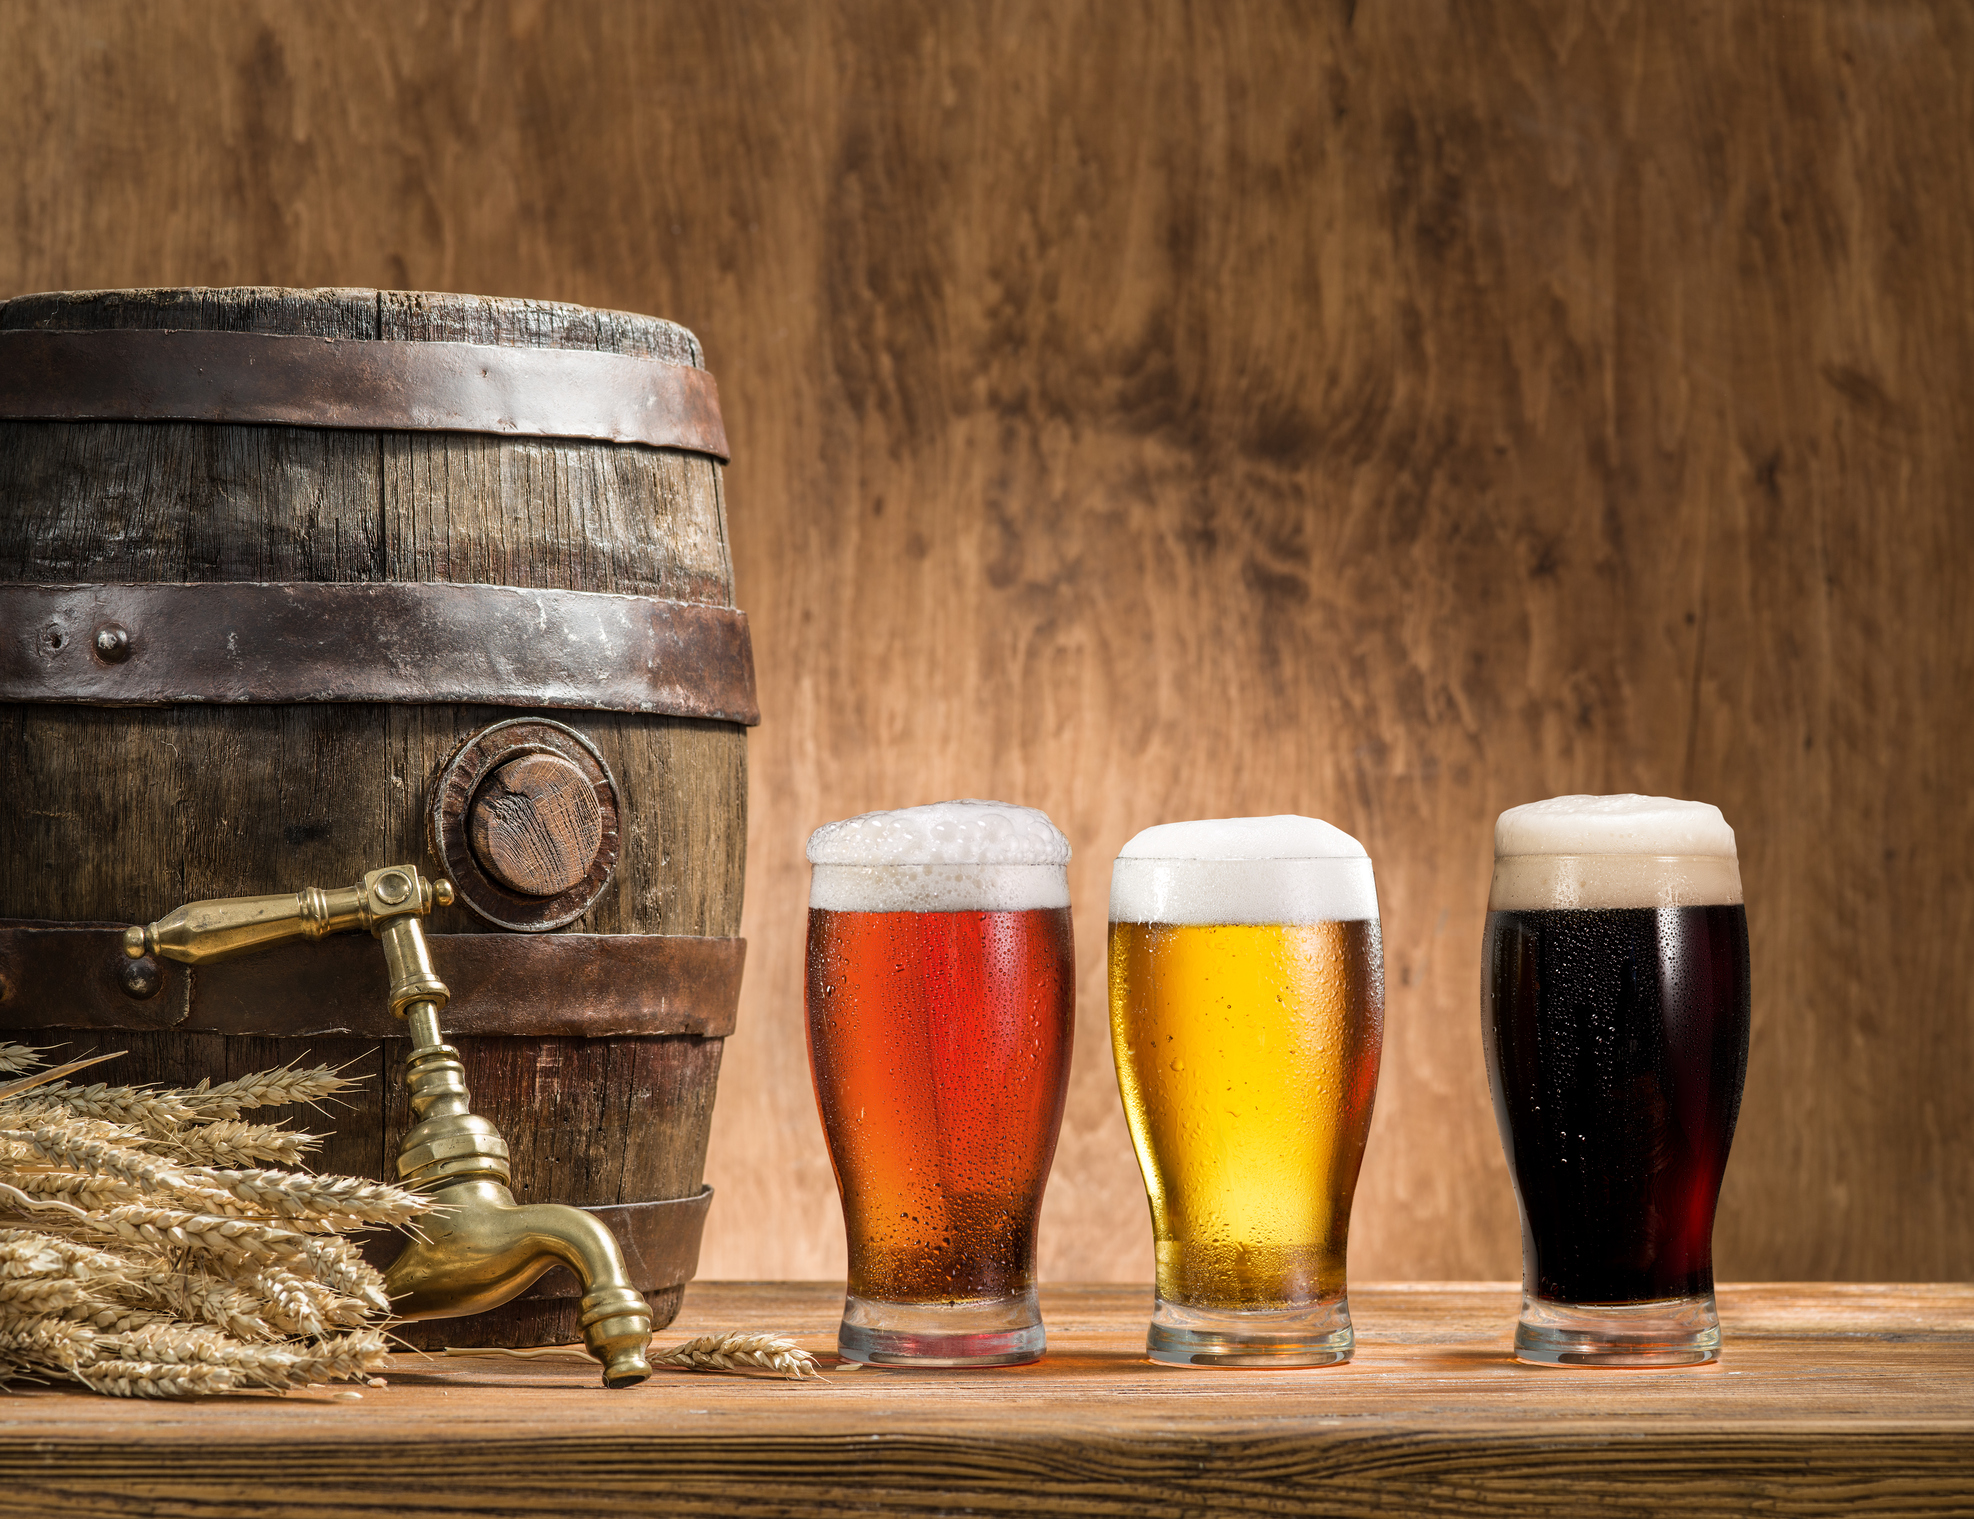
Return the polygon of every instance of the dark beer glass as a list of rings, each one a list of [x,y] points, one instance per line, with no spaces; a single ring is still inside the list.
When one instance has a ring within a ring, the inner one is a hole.
[[[818,830],[809,847],[812,875],[805,1000],[809,1050],[821,1118],[842,1201],[848,1246],[848,1284],[838,1346],[845,1359],[876,1364],[983,1366],[1033,1361],[1046,1344],[1035,1288],[1036,1226],[1066,1098],[1074,1015],[1073,951],[1066,877],[1067,843],[1039,812],[990,803],[949,803],[853,819]]]
[[[1497,1119],[1515,1182],[1524,1228],[1524,1298],[1515,1341],[1519,1359],[1546,1364],[1667,1367],[1713,1360],[1719,1347],[1711,1248],[1715,1210],[1744,1084],[1749,1022],[1749,944],[1732,832],[1714,807],[1657,797],[1562,797],[1502,814],[1483,954],[1483,1035]]]

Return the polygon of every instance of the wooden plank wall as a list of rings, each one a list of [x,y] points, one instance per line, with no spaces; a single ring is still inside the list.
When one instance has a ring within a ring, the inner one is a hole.
[[[1974,1024],[1964,957],[1974,934],[1974,612],[1974,14],[1956,0],[1648,0],[1533,4],[812,0],[594,4],[162,0],[113,6],[14,1],[0,15],[9,86],[0,92],[0,290],[183,283],[371,284],[564,299],[669,315],[702,336],[737,450],[728,482],[739,600],[753,613],[766,721],[753,739],[749,984],[714,1136],[706,1275],[834,1276],[841,1234],[805,1070],[799,1002],[806,831],[847,812],[967,794],[1042,805],[1074,840],[1081,1002],[1073,1096],[1045,1221],[1044,1268],[1054,1279],[1148,1277],[1149,1231],[1109,1067],[1100,973],[1108,858],[1135,828],[1177,817],[1298,809],[1363,837],[1378,864],[1390,971],[1387,1063],[1356,1221],[1354,1276],[1503,1277],[1517,1269],[1517,1228],[1479,1061],[1476,962],[1495,812],[1556,791],[1640,789],[1718,801],[1741,836],[1757,977],[1753,1061],[1719,1235],[1722,1272],[1753,1278],[1965,1278],[1974,1266]]]

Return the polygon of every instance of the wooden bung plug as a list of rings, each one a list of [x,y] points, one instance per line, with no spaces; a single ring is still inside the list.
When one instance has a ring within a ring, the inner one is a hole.
[[[602,815],[593,784],[575,765],[557,755],[532,752],[498,766],[475,795],[469,814],[469,837],[474,854],[489,874],[512,890],[527,896],[553,897],[574,887],[585,878],[602,842]]]

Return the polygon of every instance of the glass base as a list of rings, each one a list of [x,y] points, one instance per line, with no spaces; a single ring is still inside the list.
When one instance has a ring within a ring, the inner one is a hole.
[[[973,1300],[945,1303],[901,1303],[847,1296],[838,1342],[842,1359],[863,1364],[934,1368],[1006,1366],[1035,1362],[1044,1352],[1046,1339],[1035,1291],[1031,1289],[1005,1299]]]
[[[1720,1338],[1714,1294],[1625,1304],[1572,1304],[1539,1299],[1525,1292],[1515,1336],[1516,1359],[1533,1364],[1617,1368],[1664,1368],[1703,1364],[1718,1359]]]
[[[1330,1365],[1348,1361],[1354,1353],[1354,1337],[1346,1298],[1286,1310],[1223,1310],[1187,1306],[1158,1298],[1148,1335],[1147,1350],[1152,1360],[1171,1365],[1237,1368],[1297,1368]]]

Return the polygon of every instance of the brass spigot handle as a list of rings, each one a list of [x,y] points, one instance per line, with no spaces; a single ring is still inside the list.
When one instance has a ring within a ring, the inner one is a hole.
[[[192,965],[207,964],[291,939],[316,939],[331,933],[362,929],[378,933],[395,922],[410,921],[454,900],[450,881],[426,879],[413,865],[401,865],[370,871],[356,886],[330,889],[311,886],[292,894],[195,901],[180,907],[156,922],[128,929],[124,937],[125,952],[134,960],[151,953]],[[395,984],[399,967],[394,956],[392,967]],[[430,975],[428,958],[421,969]]]

